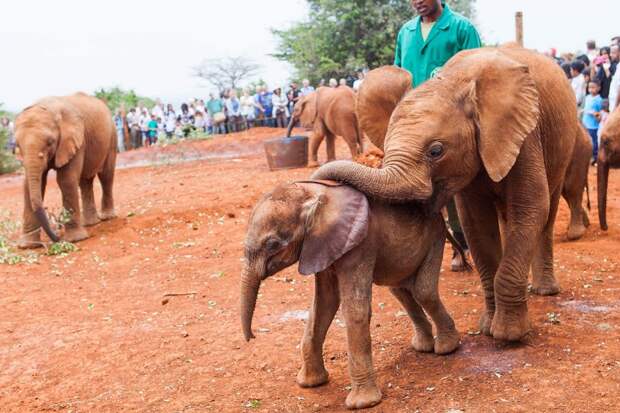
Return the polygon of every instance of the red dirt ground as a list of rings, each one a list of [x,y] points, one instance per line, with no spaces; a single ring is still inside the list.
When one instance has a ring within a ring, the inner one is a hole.
[[[0,265],[0,412],[52,411],[231,412],[254,410],[268,412],[342,411],[348,384],[345,333],[340,316],[333,325],[326,341],[325,356],[331,382],[317,389],[300,389],[294,382],[300,364],[299,345],[306,311],[311,301],[313,280],[290,268],[264,283],[253,323],[258,339],[244,343],[238,315],[238,280],[241,267],[242,247],[248,216],[258,197],[278,183],[308,177],[310,169],[269,172],[262,151],[263,139],[283,135],[281,130],[261,129],[202,142],[122,153],[118,165],[139,165],[155,161],[160,166],[119,169],[115,189],[119,218],[89,229],[93,237],[79,244],[80,250],[65,257],[41,257],[38,264]],[[620,238],[620,173],[612,171],[608,233],[599,230],[594,208],[590,214],[593,224],[582,241],[566,242],[567,207],[563,202],[556,229],[556,270],[563,289],[558,297],[531,297],[529,303],[534,330],[524,344],[506,345],[475,333],[483,302],[477,274],[451,274],[446,253],[440,285],[442,296],[462,335],[462,345],[456,353],[446,356],[416,353],[411,347],[412,326],[386,288],[374,288],[372,333],[375,364],[384,399],[374,412],[547,412],[620,411],[620,281],[618,249]],[[21,177],[0,177],[0,208],[18,220],[21,206]],[[59,190],[51,178],[46,206],[59,209]],[[163,294],[196,292],[193,296],[172,297],[162,305]],[[344,144],[339,140],[338,157],[349,157]],[[593,168],[590,177],[594,207],[595,181]],[[177,164],[179,158],[204,160]],[[551,323],[548,313],[554,313],[560,324]]]

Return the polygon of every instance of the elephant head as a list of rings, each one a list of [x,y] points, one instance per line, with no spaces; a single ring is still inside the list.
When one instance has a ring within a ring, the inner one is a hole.
[[[385,157],[382,169],[373,169],[353,162],[339,161],[324,165],[313,175],[313,179],[331,179],[348,183],[370,196],[396,202],[425,201],[437,208],[444,205],[452,196],[470,183],[483,168],[493,181],[499,182],[507,175],[515,162],[526,137],[537,127],[540,109],[537,89],[527,67],[514,60],[498,49],[488,48],[460,52],[445,65],[439,76],[410,91],[405,88],[405,76],[391,67],[380,69],[362,84],[358,100],[358,115],[363,121],[367,135],[379,143],[385,126],[380,126],[369,132],[368,125],[388,125],[383,146]],[[392,114],[379,102],[397,102]],[[401,86],[385,85],[383,78],[396,78]]]
[[[251,327],[258,292],[262,281],[299,261],[299,272],[307,276],[324,270],[365,239],[367,234],[369,209],[366,197],[354,189],[334,183],[305,182],[281,185],[261,199],[251,214],[245,242],[245,263],[241,278],[241,317],[243,333],[247,341],[254,337]]]
[[[16,142],[22,155],[25,169],[26,183],[32,209],[42,227],[50,238],[55,242],[59,240],[58,235],[52,230],[43,207],[42,180],[45,173],[50,169],[60,169],[70,161],[84,143],[84,128],[81,116],[75,109],[54,99],[47,99],[23,110],[17,118],[15,130]]]
[[[601,132],[601,143],[598,154],[597,165],[597,181],[598,209],[600,228],[607,231],[608,227],[606,220],[606,209],[608,182],[609,168],[616,168],[620,167],[620,110],[616,108],[607,121]]]
[[[290,137],[293,127],[299,120],[302,126],[308,128],[312,127],[318,115],[318,107],[319,97],[322,92],[320,87],[319,89],[301,98],[295,105],[287,131],[287,137]]]

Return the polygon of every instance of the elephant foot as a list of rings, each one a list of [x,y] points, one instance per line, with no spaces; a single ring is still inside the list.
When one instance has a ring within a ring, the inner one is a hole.
[[[105,221],[113,219],[117,217],[117,216],[114,209],[110,209],[112,210],[103,210],[100,215],[100,217],[101,221]]]
[[[20,249],[32,249],[39,248],[43,246],[43,244],[40,238],[40,229],[38,230],[32,231],[26,234],[22,234],[16,246]]]
[[[561,291],[558,284],[554,277],[545,277],[543,280],[538,282],[534,280],[531,287],[531,293],[542,296],[549,296],[558,294]]]
[[[357,409],[368,408],[376,405],[381,402],[382,394],[374,381],[374,380],[364,385],[353,385],[351,390],[346,399],[346,407],[349,409]]]
[[[98,216],[96,211],[92,212],[85,213],[84,212],[82,221],[84,226],[93,226],[97,224],[101,221]]]
[[[317,387],[327,383],[328,381],[328,373],[323,366],[319,369],[310,369],[305,366],[303,366],[298,373],[296,381],[300,387],[304,388],[308,388]],[[317,370],[312,372],[311,370]]]
[[[312,160],[308,162],[308,167],[311,168],[315,168],[319,167],[319,165],[318,161],[314,160]]]
[[[66,228],[64,233],[63,240],[73,243],[86,239],[89,237],[88,233],[84,227],[77,227],[73,228]]]
[[[585,233],[586,232],[586,228],[585,226],[581,224],[576,224],[578,225],[571,225],[568,230],[567,234],[568,240],[572,241],[580,239]]]
[[[492,336],[491,331],[491,327],[493,319],[494,314],[493,312],[485,311],[481,317],[480,319],[479,326],[481,333],[487,336]]]
[[[505,308],[497,307],[491,326],[491,334],[495,339],[507,341],[518,341],[524,337],[530,330],[530,325],[528,315],[527,305],[524,303],[516,307]]]
[[[432,334],[426,333],[417,329],[416,328],[415,334],[412,340],[412,345],[414,349],[418,352],[433,352],[435,343]]]
[[[448,354],[453,352],[459,347],[460,343],[460,337],[459,333],[455,330],[447,332],[438,334],[434,342],[434,350],[435,354],[442,355]]]

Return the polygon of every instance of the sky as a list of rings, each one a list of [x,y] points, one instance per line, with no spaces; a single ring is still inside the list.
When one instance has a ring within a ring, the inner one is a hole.
[[[268,56],[276,50],[277,43],[271,32],[271,28],[284,29],[305,17],[308,9],[304,0],[193,0],[108,0],[104,1],[46,0],[3,1],[0,34],[3,40],[0,55],[0,100],[8,110],[18,111],[42,96],[69,94],[79,90],[92,93],[96,88],[116,86],[135,89],[138,93],[178,104],[189,98],[206,96],[213,87],[192,76],[192,68],[205,59],[232,56],[246,56],[262,66],[257,76],[267,81],[269,87],[284,86],[293,75],[291,66]],[[525,46],[542,50],[554,47],[561,51],[583,50],[586,39],[593,38],[600,44],[607,44],[612,36],[620,34],[620,0],[596,0],[596,9],[606,11],[599,13],[583,13],[589,7],[581,0],[478,0],[476,24],[487,44],[514,40],[514,12],[519,10],[524,12]]]

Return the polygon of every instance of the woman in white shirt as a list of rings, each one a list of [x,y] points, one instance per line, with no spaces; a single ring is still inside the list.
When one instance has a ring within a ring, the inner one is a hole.
[[[276,122],[276,127],[283,128],[287,128],[287,119],[289,115],[288,108],[288,99],[282,92],[281,87],[274,90],[272,97],[273,112],[273,116]]]
[[[246,128],[253,127],[255,116],[255,100],[253,96],[250,96],[248,89],[244,89],[243,94],[240,100],[241,108],[241,114],[245,120],[246,124]]]

